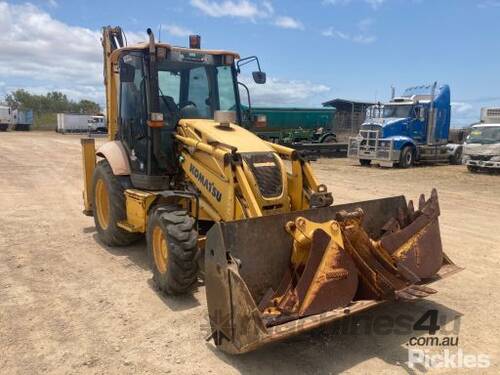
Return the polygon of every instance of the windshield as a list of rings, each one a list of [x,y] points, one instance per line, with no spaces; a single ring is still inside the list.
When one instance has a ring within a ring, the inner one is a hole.
[[[405,118],[410,117],[410,115],[412,107],[411,105],[385,105],[383,108],[383,117],[386,118]]]
[[[406,118],[411,116],[412,106],[410,105],[376,105],[370,106],[367,110],[366,117],[371,119],[382,118]]]
[[[381,105],[375,105],[368,107],[366,111],[366,118],[373,119],[382,117],[383,106]]]
[[[500,126],[498,127],[483,127],[473,128],[470,134],[467,139],[467,143],[474,143],[487,144],[500,143]]]
[[[212,118],[216,110],[237,111],[233,69],[228,65],[211,65],[196,63],[181,63],[167,60],[162,62],[158,68],[158,73],[160,104],[161,111],[165,114],[178,113],[181,118],[201,118],[208,119]]]

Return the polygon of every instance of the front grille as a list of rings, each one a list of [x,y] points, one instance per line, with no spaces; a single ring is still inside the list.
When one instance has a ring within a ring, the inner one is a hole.
[[[273,198],[282,194],[283,188],[282,174],[280,166],[274,154],[270,153],[260,153],[258,154],[243,154],[242,156],[244,160],[249,167],[256,180],[261,195],[265,198]]]
[[[490,160],[492,156],[490,155],[471,155],[471,160],[482,161],[488,161]]]
[[[364,124],[366,125],[362,125],[360,130],[380,131],[382,128],[383,127],[377,124]]]
[[[489,108],[491,109],[487,109],[487,116],[490,117],[500,117],[500,108]]]

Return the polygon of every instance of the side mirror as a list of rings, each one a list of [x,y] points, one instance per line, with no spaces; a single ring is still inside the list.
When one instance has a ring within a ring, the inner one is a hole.
[[[120,81],[125,83],[129,83],[134,81],[135,73],[135,69],[132,65],[122,62],[120,65]]]
[[[252,74],[254,82],[258,84],[265,84],[266,82],[266,73],[261,71],[253,71]]]

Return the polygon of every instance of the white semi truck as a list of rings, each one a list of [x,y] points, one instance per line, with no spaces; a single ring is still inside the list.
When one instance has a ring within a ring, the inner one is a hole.
[[[71,113],[57,113],[57,132],[65,134],[66,133],[76,133],[95,132],[104,133],[108,130],[105,121],[105,117],[102,115],[71,114]]]
[[[500,171],[500,106],[493,108],[482,108],[481,111],[480,123],[473,125],[464,145],[464,151],[463,162],[471,172],[488,171]]]
[[[7,131],[9,128],[12,122],[12,115],[10,106],[0,105],[0,131]]]

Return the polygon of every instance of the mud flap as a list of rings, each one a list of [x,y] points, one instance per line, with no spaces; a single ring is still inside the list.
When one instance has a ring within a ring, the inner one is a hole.
[[[431,239],[433,220],[437,222],[438,208],[431,210],[433,203],[423,202],[422,213],[412,213],[404,197],[394,197],[232,222],[215,224],[208,234],[205,251],[205,282],[212,338],[219,349],[231,353],[241,353],[253,350],[269,342],[276,341],[367,309],[390,299],[411,299],[426,296],[434,291],[426,285],[460,270],[443,253],[436,273],[429,278],[418,275],[421,267],[414,267],[422,253],[420,238]],[[287,229],[287,224],[301,218],[322,225],[333,221],[339,223],[342,236],[340,241],[329,228],[316,228],[312,233],[308,257],[300,263],[304,266],[299,276],[304,277],[300,286],[301,279],[294,280],[294,288],[290,288],[294,275],[292,263],[295,239]],[[283,302],[279,314],[265,312],[274,296],[284,296],[293,289],[293,293],[278,302]],[[352,284],[353,278],[346,285],[356,285],[354,293],[346,288],[330,288],[337,282],[346,280],[346,271],[357,280]],[[335,266],[334,271],[323,269],[320,273],[322,262],[329,252],[331,257],[329,263]],[[417,234],[418,238],[403,235],[405,227],[410,235],[411,225],[422,229]],[[402,256],[397,250],[409,243],[416,245],[403,252],[407,257]],[[416,225],[418,218],[426,216],[427,223],[422,226],[421,219]],[[311,271],[305,270],[309,264]]]

